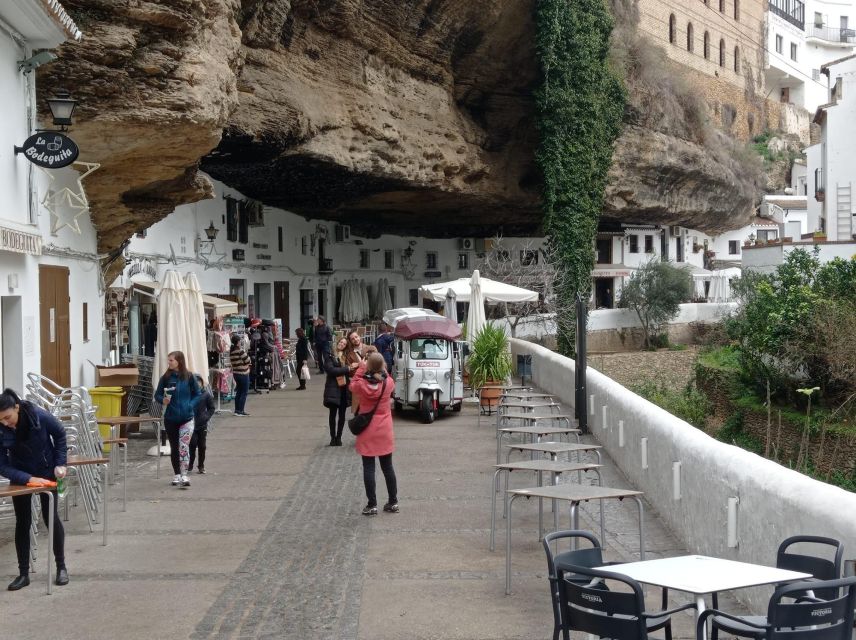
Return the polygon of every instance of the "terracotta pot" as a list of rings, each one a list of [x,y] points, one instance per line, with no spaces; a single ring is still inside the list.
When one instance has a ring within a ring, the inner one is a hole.
[[[491,411],[497,407],[503,390],[499,388],[485,388],[494,385],[498,385],[502,383],[502,381],[486,381],[485,386],[479,390],[480,406],[484,409]]]

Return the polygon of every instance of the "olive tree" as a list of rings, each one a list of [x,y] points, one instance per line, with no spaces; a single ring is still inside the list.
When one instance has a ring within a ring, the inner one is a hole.
[[[690,300],[692,292],[692,275],[687,269],[677,267],[669,262],[654,258],[635,271],[623,288],[619,301],[619,307],[633,309],[636,313],[642,326],[646,348],[652,348],[652,337],[660,332],[661,326],[676,317],[679,311],[679,305]]]

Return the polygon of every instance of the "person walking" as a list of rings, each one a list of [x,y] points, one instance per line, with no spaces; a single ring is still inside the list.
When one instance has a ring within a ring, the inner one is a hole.
[[[154,397],[157,402],[164,405],[163,422],[170,444],[170,456],[174,474],[172,485],[187,489],[191,486],[186,472],[189,465],[189,446],[194,428],[194,416],[196,407],[203,399],[195,378],[187,368],[184,354],[180,350],[168,353],[168,369],[159,380]]]
[[[393,376],[394,354],[394,337],[392,329],[389,325],[383,324],[381,333],[374,342],[374,345],[384,358],[386,365],[387,372]]]
[[[234,380],[236,385],[235,396],[235,409],[234,414],[237,416],[250,416],[245,410],[246,406],[246,401],[249,389],[249,382],[251,361],[247,353],[242,347],[242,338],[239,334],[235,333],[231,336],[230,363]]]
[[[194,417],[194,429],[190,443],[188,472],[192,472],[198,449],[198,464],[197,469],[199,474],[205,474],[205,460],[207,448],[208,423],[216,411],[216,407],[213,395],[199,374],[194,374],[197,382],[201,389],[202,399],[196,407]]]
[[[329,411],[329,429],[331,438],[329,446],[343,446],[341,437],[343,432],[347,408],[350,403],[348,386],[350,370],[344,361],[344,352],[347,345],[347,338],[341,338],[337,343],[335,353],[325,352],[323,356],[326,376],[323,404]]]
[[[375,458],[378,458],[387,488],[388,500],[383,508],[383,512],[398,513],[397,482],[392,461],[392,455],[395,449],[393,425],[390,398],[394,394],[395,385],[394,380],[384,372],[384,358],[378,353],[372,353],[368,358],[364,373],[354,378],[350,384],[350,389],[361,412],[366,413],[374,411],[370,423],[356,438],[355,449],[362,457],[364,482],[367,499],[367,503],[361,514],[368,516],[373,516],[378,514],[376,492],[375,469]]]
[[[325,373],[324,358],[324,354],[328,353],[332,351],[332,343],[333,337],[331,329],[326,323],[324,316],[318,316],[314,329],[313,339],[315,347],[316,358],[319,368],[319,374]]]
[[[309,341],[302,328],[296,328],[297,343],[295,353],[296,358],[299,384],[297,390],[306,390],[306,379],[304,379],[303,367],[306,366],[308,370],[309,348]]]
[[[7,388],[0,395],[0,474],[15,485],[50,486],[66,475],[67,447],[65,430],[59,421],[51,414],[30,402],[20,399],[16,392]],[[15,544],[19,570],[19,574],[8,586],[8,590],[15,591],[29,585],[30,551],[30,537],[32,522],[32,495],[12,496],[15,519]],[[58,502],[55,489],[53,495],[53,551],[57,571],[55,583],[60,586],[68,584],[69,578],[65,563],[64,546],[64,529],[57,510]],[[42,516],[47,526],[50,513],[47,494],[39,494]]]

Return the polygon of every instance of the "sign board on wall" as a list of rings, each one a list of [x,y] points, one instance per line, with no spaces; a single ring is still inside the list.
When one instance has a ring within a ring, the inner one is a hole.
[[[79,157],[79,148],[73,140],[59,132],[51,131],[37,133],[27,138],[21,147],[15,147],[15,154],[23,153],[30,162],[44,168],[53,169],[69,166]]]
[[[41,236],[4,227],[0,227],[0,250],[33,255],[41,255],[42,251]]]

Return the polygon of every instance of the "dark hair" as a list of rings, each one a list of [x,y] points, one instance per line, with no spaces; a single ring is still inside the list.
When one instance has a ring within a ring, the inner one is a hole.
[[[237,333],[233,333],[231,336],[231,342],[232,348],[238,348],[241,342],[241,336]]]
[[[15,391],[10,388],[5,388],[0,395],[0,411],[4,411],[13,408],[17,405],[20,405],[22,401]]]
[[[305,335],[305,333],[303,329],[301,328],[297,328],[295,333],[298,338],[303,338]]]
[[[174,357],[178,364],[177,376],[182,380],[187,380],[191,378],[191,374],[186,365],[186,359],[184,353],[181,351],[173,351],[168,353],[168,357]],[[169,367],[162,377],[166,377],[170,372]]]

